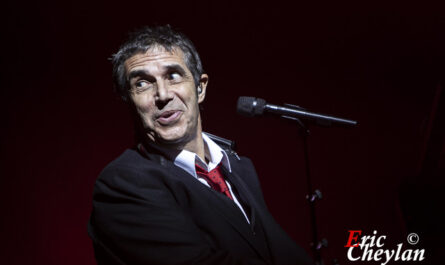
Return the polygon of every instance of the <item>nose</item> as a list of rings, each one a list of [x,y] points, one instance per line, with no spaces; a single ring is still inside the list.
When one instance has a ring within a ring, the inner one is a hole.
[[[169,89],[169,85],[164,81],[161,81],[157,83],[157,88],[155,97],[155,101],[158,108],[161,109],[171,100],[172,100],[172,97]]]

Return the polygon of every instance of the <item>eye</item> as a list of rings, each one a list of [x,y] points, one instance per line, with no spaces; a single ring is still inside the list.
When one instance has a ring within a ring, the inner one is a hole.
[[[141,81],[137,81],[135,84],[136,89],[137,88],[141,88],[144,87],[148,85],[148,82],[144,80],[139,80]]]
[[[171,72],[170,74],[169,72],[168,79],[171,80],[180,80],[180,79],[182,76],[177,72]]]
[[[151,84],[151,83],[145,80],[139,80],[134,83],[133,87],[136,93],[137,92],[141,92],[149,88],[150,88]]]

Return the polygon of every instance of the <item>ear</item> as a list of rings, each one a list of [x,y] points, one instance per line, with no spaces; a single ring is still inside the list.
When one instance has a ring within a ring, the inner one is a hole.
[[[206,89],[208,82],[208,75],[206,74],[202,74],[200,79],[199,81],[200,93],[198,89],[198,103],[202,103],[204,100],[206,93]]]

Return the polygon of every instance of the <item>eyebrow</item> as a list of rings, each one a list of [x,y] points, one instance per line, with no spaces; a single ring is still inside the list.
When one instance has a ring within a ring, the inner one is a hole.
[[[146,76],[150,75],[148,71],[142,70],[134,70],[136,71],[131,71],[128,76],[127,79],[130,80],[136,77],[142,76]]]
[[[182,75],[186,75],[186,71],[185,70],[181,65],[177,64],[171,64],[163,67],[165,73],[177,72]],[[133,70],[135,71],[131,71],[128,76],[128,80],[130,80],[136,77],[145,76],[149,76],[151,75],[149,71],[143,70]]]
[[[166,72],[168,73],[175,72],[175,71],[182,75],[183,77],[186,73],[185,69],[180,65],[178,64],[173,64],[165,66]]]

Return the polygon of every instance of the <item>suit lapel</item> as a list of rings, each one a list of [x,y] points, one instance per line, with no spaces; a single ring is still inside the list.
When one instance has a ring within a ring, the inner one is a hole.
[[[233,159],[230,161],[232,169],[232,173],[227,173],[227,178],[236,186],[239,195],[243,201],[247,203],[250,208],[250,221],[251,231],[256,231],[257,237],[261,235],[264,236],[264,231],[261,223],[258,217],[258,207],[252,195],[243,179],[239,174],[239,172],[242,172],[237,165],[237,161]],[[262,255],[265,260],[270,261],[271,259],[267,244],[265,244],[265,238],[261,238],[261,241],[255,240],[258,249],[262,249],[264,251],[261,251]]]
[[[149,159],[162,165],[180,180],[187,183],[187,187],[192,189],[206,197],[205,199],[213,206],[209,208],[219,215],[231,225],[251,246],[264,260],[270,262],[270,257],[267,248],[255,237],[254,230],[256,219],[255,207],[252,207],[253,203],[253,199],[249,192],[240,178],[236,173],[231,173],[224,171],[224,173],[228,179],[236,188],[241,199],[248,204],[247,207],[250,207],[250,226],[246,221],[244,216],[236,204],[226,196],[214,190],[209,188],[198,181],[187,172],[177,166],[172,162],[163,157],[161,154],[152,152],[151,148],[149,153],[142,145],[138,145],[139,152]],[[235,162],[231,159],[231,166]]]
[[[229,172],[224,168],[223,169],[224,174],[229,182],[232,183],[233,188],[237,190],[237,195],[239,200],[243,201],[246,205],[244,206],[249,208],[250,216],[249,215],[250,225],[252,231],[255,225],[256,217],[255,208],[251,206],[253,201],[249,193],[246,189],[244,184],[240,179],[239,175],[237,173],[233,173]]]
[[[247,222],[244,216],[236,204],[226,196],[204,185],[192,177],[185,171],[180,168],[175,166],[171,167],[167,166],[170,171],[184,182],[186,182],[188,187],[205,196],[205,200],[211,205],[210,210],[221,216],[223,220],[227,221],[252,247],[263,259],[268,260],[264,253],[264,249],[258,243],[251,226]]]

